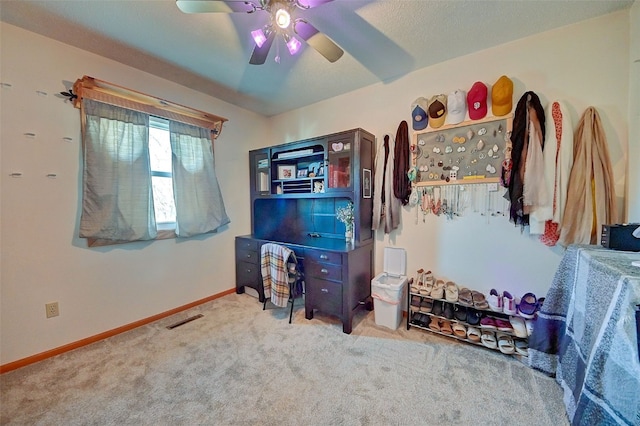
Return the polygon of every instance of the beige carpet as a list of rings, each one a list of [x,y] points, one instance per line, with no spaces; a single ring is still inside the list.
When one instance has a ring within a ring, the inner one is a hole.
[[[501,353],[455,341],[413,328],[407,332],[405,325],[395,332],[376,325],[373,312],[358,310],[352,335],[344,335],[337,319],[317,313],[313,321],[305,320],[301,300],[297,302],[292,325],[288,324],[288,309],[262,309],[262,305],[252,296],[233,294],[143,327],[1,376],[1,424],[6,425],[417,425],[567,425],[561,390],[554,380]],[[166,326],[199,312],[203,317],[171,330]]]

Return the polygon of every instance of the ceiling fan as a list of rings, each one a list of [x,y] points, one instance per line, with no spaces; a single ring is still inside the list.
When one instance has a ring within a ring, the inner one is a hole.
[[[262,11],[270,13],[270,21],[262,28],[250,32],[256,45],[250,59],[250,64],[257,65],[264,64],[272,44],[278,36],[282,37],[291,55],[293,55],[299,51],[302,45],[298,37],[306,42],[328,60],[335,63],[343,54],[343,50],[328,37],[302,18],[294,18],[295,13],[299,10],[306,10],[332,1],[334,0],[176,0],[178,8],[185,13],[232,13],[236,12],[251,13]],[[279,56],[275,59],[279,63]]]

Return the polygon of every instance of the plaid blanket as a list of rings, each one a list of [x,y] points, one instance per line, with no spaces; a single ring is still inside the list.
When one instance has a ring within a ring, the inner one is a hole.
[[[279,307],[286,307],[289,299],[289,283],[288,262],[291,256],[294,256],[293,251],[286,247],[278,244],[270,243],[266,243],[261,246],[261,272],[263,280],[263,285],[265,297],[270,297],[272,303]]]
[[[631,265],[632,260],[640,260],[640,253],[613,251],[596,246],[569,246],[560,264],[535,324],[534,330],[529,340],[529,365],[555,377],[564,390],[564,402],[568,416],[574,425],[609,425],[617,424],[640,425],[640,368],[634,312],[635,305],[640,302],[640,269]]]

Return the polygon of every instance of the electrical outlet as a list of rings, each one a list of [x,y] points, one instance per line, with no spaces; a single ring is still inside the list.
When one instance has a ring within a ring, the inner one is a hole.
[[[49,318],[59,316],[59,307],[58,302],[53,302],[45,304],[46,313],[46,317]]]
[[[497,191],[498,189],[498,184],[496,183],[488,183],[487,186],[488,191],[493,192]]]

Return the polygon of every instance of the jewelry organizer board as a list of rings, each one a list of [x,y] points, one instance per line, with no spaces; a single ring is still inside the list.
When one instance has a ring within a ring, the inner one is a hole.
[[[427,128],[423,131],[416,131],[411,147],[412,159],[412,164],[416,169],[416,178],[413,182],[414,186],[427,186],[457,184],[486,183],[496,183],[500,181],[501,168],[506,153],[510,156],[510,137],[512,129],[513,113],[499,117],[491,117],[480,120],[467,121],[454,125],[446,125],[436,129]]]

